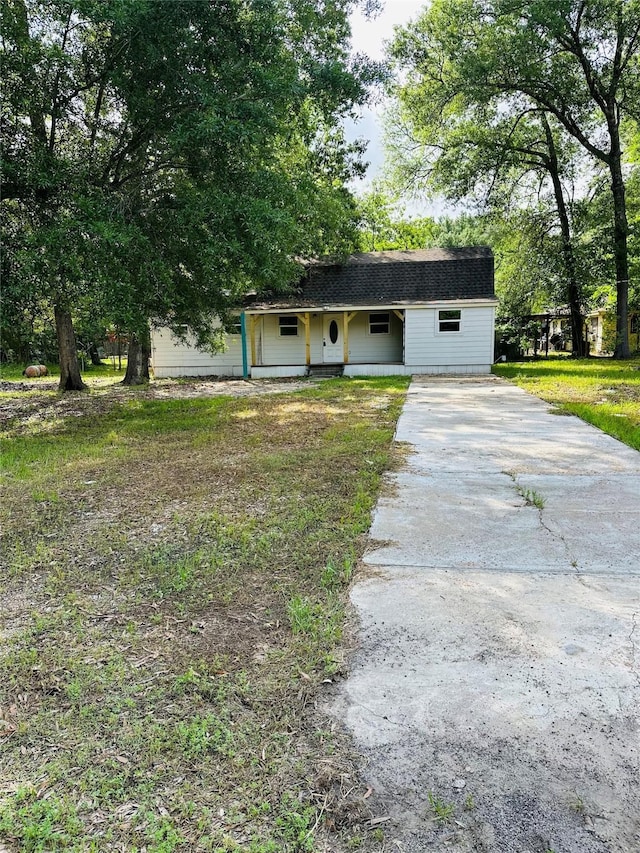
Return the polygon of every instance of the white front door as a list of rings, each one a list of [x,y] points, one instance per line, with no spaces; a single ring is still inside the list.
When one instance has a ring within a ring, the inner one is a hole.
[[[325,314],[323,318],[323,362],[328,363],[342,363],[344,358],[343,337],[343,317],[339,314]]]

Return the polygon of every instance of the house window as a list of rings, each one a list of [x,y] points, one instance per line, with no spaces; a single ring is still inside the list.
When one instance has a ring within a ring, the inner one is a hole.
[[[279,336],[298,336],[298,318],[294,315],[285,315],[279,317]]]
[[[369,313],[369,334],[389,334],[390,330],[390,317],[389,313]]]
[[[232,322],[229,326],[227,330],[229,335],[240,335],[242,331],[241,323],[240,320]]]
[[[438,330],[440,333],[461,332],[461,310],[457,309],[450,309],[446,310],[438,310]]]

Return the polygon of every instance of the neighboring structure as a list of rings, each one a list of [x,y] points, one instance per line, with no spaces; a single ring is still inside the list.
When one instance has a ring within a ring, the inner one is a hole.
[[[616,313],[601,309],[588,314],[586,319],[587,329],[587,339],[591,342],[591,354],[613,354],[616,344]],[[640,313],[630,311],[628,317],[629,346],[632,353],[640,351]]]
[[[278,377],[306,375],[316,367],[331,366],[345,375],[488,373],[493,360],[495,299],[492,252],[487,247],[377,252],[351,255],[343,264],[319,262],[310,265],[296,292],[246,306],[237,334],[226,335],[227,351],[212,355],[178,343],[167,329],[154,332],[152,342],[152,366],[156,377],[212,375]]]
[[[603,308],[589,312],[584,318],[584,328],[583,335],[589,345],[590,355],[606,355],[614,353],[616,342],[616,314]],[[537,350],[542,352],[546,350],[546,332],[548,326],[549,350],[571,352],[572,348],[571,321],[569,308],[564,306],[546,313],[533,315],[532,319],[538,320],[541,325],[541,333],[537,345]],[[629,344],[631,352],[640,351],[640,316],[638,312],[630,311],[628,319]]]

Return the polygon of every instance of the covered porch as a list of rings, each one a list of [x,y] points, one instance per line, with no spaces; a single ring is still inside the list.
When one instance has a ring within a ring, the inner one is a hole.
[[[348,308],[336,308],[332,306],[320,306],[308,310],[290,309],[244,311],[241,320],[244,374],[253,378],[306,375],[317,367],[333,365],[346,375],[367,375],[390,372],[389,367],[394,366],[393,373],[398,373],[404,364],[405,338],[405,311],[383,306]]]

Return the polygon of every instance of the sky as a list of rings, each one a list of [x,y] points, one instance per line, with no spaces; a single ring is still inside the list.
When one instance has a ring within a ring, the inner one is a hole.
[[[404,25],[415,19],[426,4],[426,0],[386,0],[383,11],[372,19],[368,19],[359,11],[351,15],[352,37],[352,47],[354,52],[366,54],[373,59],[380,60],[384,59],[385,43],[392,38],[395,26]],[[364,192],[369,188],[373,179],[380,176],[384,159],[382,136],[382,114],[384,110],[384,102],[377,105],[365,107],[361,112],[361,117],[356,124],[350,120],[345,126],[347,137],[350,141],[361,138],[369,140],[364,159],[370,163],[366,178],[362,181],[354,182],[353,188],[356,193]],[[425,212],[422,205],[413,203],[411,212],[407,203],[407,213]]]

